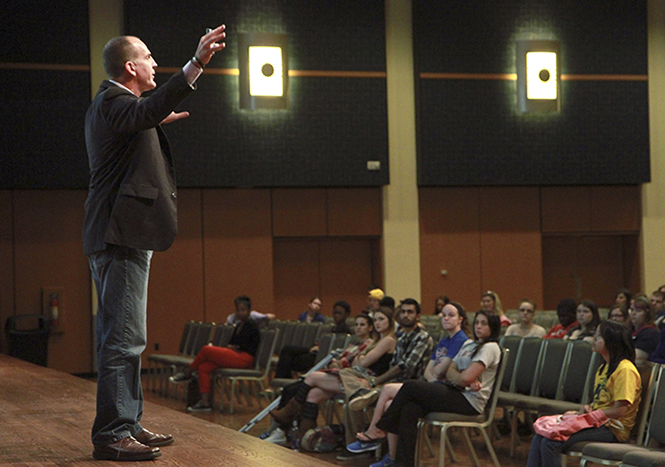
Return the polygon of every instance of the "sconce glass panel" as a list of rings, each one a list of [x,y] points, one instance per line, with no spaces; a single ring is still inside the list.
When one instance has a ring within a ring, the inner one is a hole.
[[[521,112],[558,112],[560,108],[560,43],[556,41],[547,41],[526,40],[517,42],[517,79],[518,107]]]
[[[239,77],[240,109],[288,109],[288,35],[278,34],[255,33],[253,34],[239,34]]]

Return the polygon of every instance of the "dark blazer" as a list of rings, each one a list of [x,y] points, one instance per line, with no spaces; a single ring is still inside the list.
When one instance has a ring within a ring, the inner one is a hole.
[[[139,98],[130,92],[108,81],[103,81],[97,94],[87,112],[85,123],[85,135],[90,168],[89,194],[85,204],[86,213],[83,234],[84,253],[88,255],[103,250],[110,244],[139,249],[163,251],[171,247],[177,232],[177,215],[175,170],[167,138],[159,124],[195,89],[188,84],[181,69],[148,98]]]

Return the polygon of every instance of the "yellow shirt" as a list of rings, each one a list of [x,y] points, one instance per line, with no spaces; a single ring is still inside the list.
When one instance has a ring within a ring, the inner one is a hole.
[[[607,379],[608,363],[600,367],[595,377],[593,409],[606,409],[614,406],[615,402],[624,400],[628,402],[628,409],[622,418],[616,419],[610,419],[606,424],[619,441],[626,441],[629,437],[635,422],[641,396],[641,379],[638,371],[633,363],[624,358],[619,364],[613,373]]]

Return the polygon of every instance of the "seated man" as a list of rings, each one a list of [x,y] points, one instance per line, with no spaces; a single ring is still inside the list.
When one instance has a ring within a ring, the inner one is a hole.
[[[310,348],[297,346],[287,346],[282,349],[280,353],[275,374],[275,378],[293,378],[293,372],[304,372],[310,369],[314,364],[318,348],[318,344]],[[340,300],[335,303],[333,307],[332,314],[334,326],[330,332],[339,333],[350,334],[351,330],[346,323],[346,319],[350,316],[350,306],[346,301]]]

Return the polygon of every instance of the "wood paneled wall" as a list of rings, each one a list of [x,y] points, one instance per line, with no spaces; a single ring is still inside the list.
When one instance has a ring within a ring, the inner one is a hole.
[[[355,314],[365,306],[365,288],[372,283],[381,285],[382,198],[380,188],[288,189],[184,189],[179,191],[179,236],[168,251],[154,253],[150,279],[147,354],[155,350],[175,352],[184,322],[189,319],[222,322],[233,310],[233,297],[242,294],[250,295],[257,310],[276,313],[280,318],[292,319],[305,309],[308,299],[318,294],[324,301],[323,311],[328,314],[335,300],[349,300]],[[490,288],[500,295],[505,308],[515,308],[519,300],[527,295],[544,308],[553,308],[561,295],[582,294],[601,303],[621,286],[640,290],[638,246],[640,187],[500,187],[469,188],[423,188],[419,190],[422,299],[424,313],[431,313],[435,296],[446,294],[473,310],[478,306],[480,293]],[[58,286],[64,289],[62,332],[51,336],[48,365],[71,373],[90,372],[92,367],[92,318],[90,275],[80,242],[86,191],[23,191],[0,191],[0,304],[0,323],[10,315],[41,312],[41,287]],[[0,350],[8,351],[3,331]]]
[[[613,300],[615,291],[623,286],[637,291],[641,288],[638,247],[641,198],[640,186],[604,186],[600,187],[516,187],[424,188],[420,190],[421,240],[421,275],[424,310],[428,311],[438,295],[445,294],[473,310],[478,309],[480,293],[491,289],[499,294],[505,309],[515,309],[522,298],[535,300],[539,308],[553,309],[562,297],[589,298],[601,305],[607,305]]]

